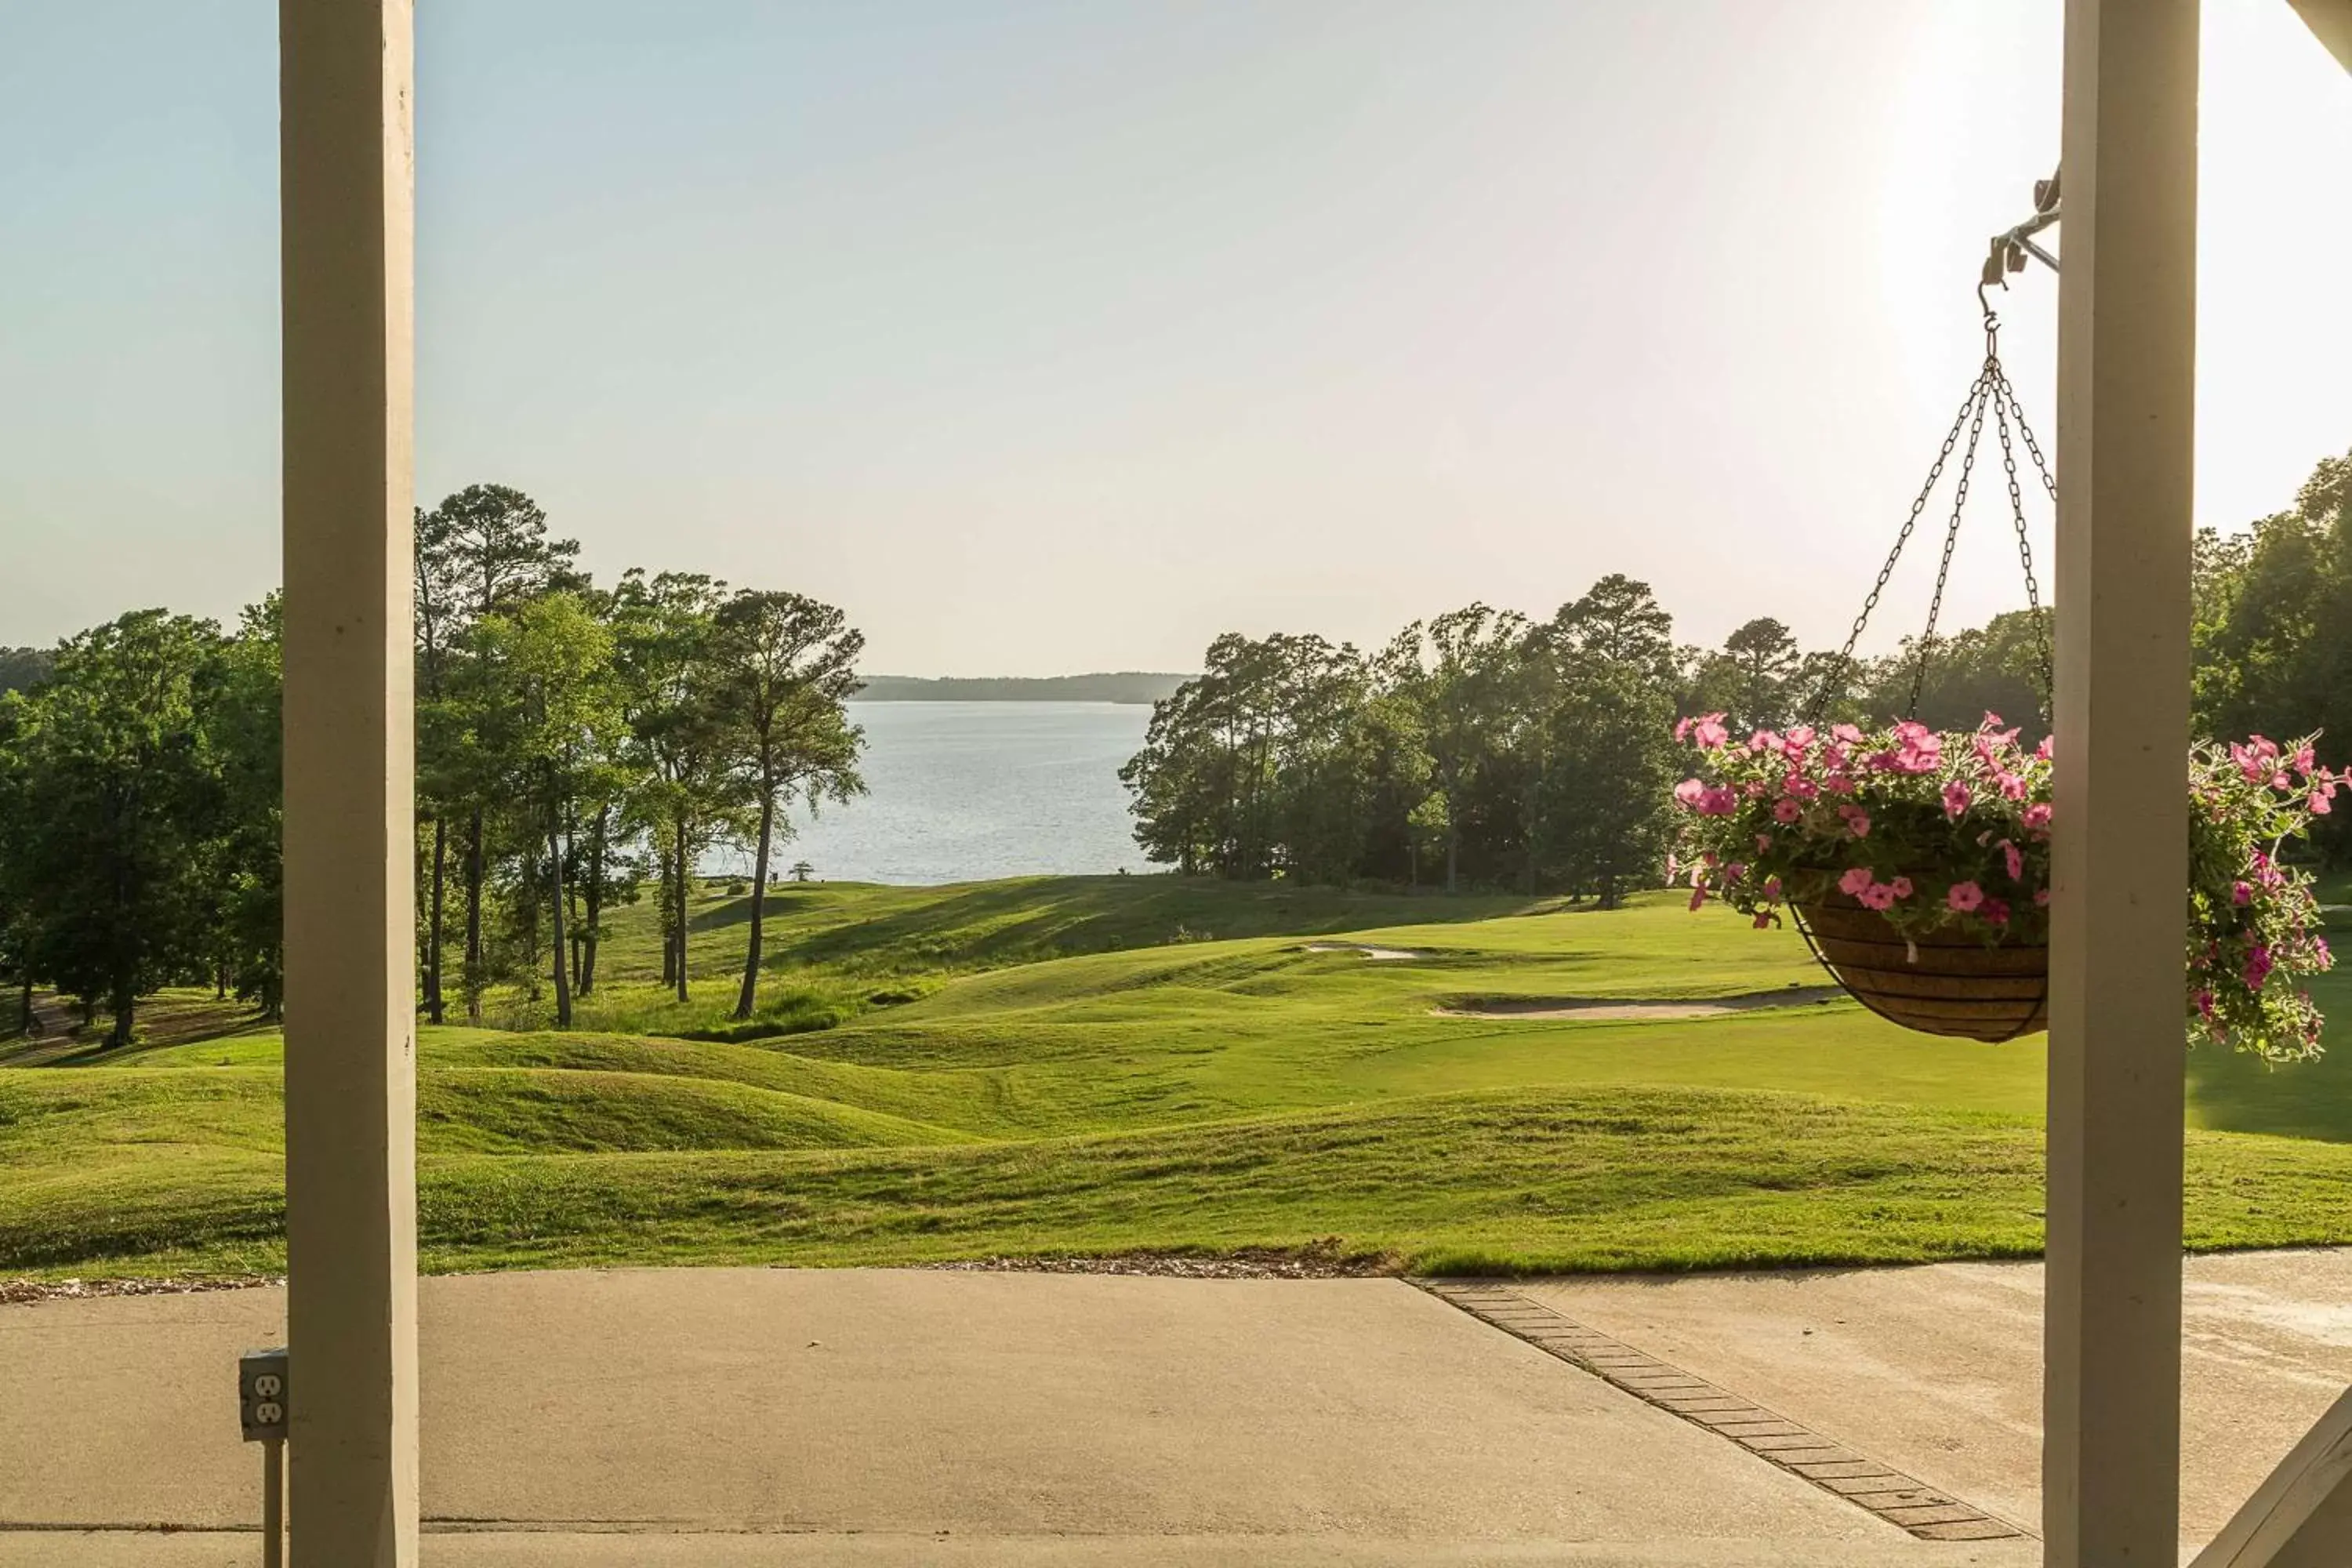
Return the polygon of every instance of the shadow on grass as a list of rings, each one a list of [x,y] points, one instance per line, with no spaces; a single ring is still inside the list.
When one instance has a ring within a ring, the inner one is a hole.
[[[855,891],[790,886],[771,890],[767,906],[772,930],[769,963],[886,968],[984,967],[1082,953],[1182,942],[1280,935],[1312,936],[1391,925],[1466,922],[1555,906],[1555,901],[1495,895],[1403,894],[1161,876],[1019,878],[942,889],[908,906],[857,915]],[[698,931],[740,925],[749,921],[749,896],[701,912],[691,921]],[[837,923],[824,918],[836,904],[843,914]]]
[[[91,1025],[82,1026],[77,1010],[52,992],[36,992],[35,1016],[43,1028],[39,1036],[0,1038],[0,1067],[68,1067],[134,1061],[150,1051],[263,1032],[277,1025],[245,1003],[215,997],[208,989],[191,988],[157,993],[141,999],[136,1016],[136,1037],[128,1047],[111,1047],[106,1044],[112,1015],[101,1009]]]

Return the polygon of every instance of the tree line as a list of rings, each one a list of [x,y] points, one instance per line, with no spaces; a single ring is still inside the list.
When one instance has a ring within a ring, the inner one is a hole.
[[[1156,705],[1142,750],[1123,767],[1139,843],[1150,858],[1192,875],[1570,893],[1613,905],[1627,889],[1657,883],[1665,857],[1676,716],[1722,710],[1738,735],[1811,719],[1881,722],[1911,713],[1937,729],[1969,729],[1990,710],[2040,733],[2048,614],[2020,610],[1872,658],[1802,650],[1780,619],[1756,617],[1711,649],[1676,643],[1671,618],[1646,584],[1612,574],[1542,621],[1478,603],[1411,626],[1371,651],[1307,634],[1221,637],[1208,647],[1203,673]],[[2291,508],[2237,534],[2201,531],[2196,542],[2194,721],[2200,735],[2352,733],[2352,455],[2323,460]],[[2317,837],[2331,857],[2352,846],[2330,818]]]
[[[485,992],[505,983],[552,994],[557,1024],[569,1026],[575,999],[593,994],[606,913],[650,891],[659,900],[666,984],[687,1000],[688,896],[700,856],[722,844],[749,851],[756,868],[736,1017],[755,1010],[770,863],[792,830],[791,811],[861,794],[862,734],[845,714],[864,640],[839,609],[792,592],[732,587],[707,574],[632,570],[603,587],[577,566],[577,542],[551,536],[544,510],[518,489],[477,484],[417,514],[415,576],[420,1008],[430,1021],[481,1020]],[[45,652],[0,649],[0,974],[15,982],[26,1019],[37,985],[112,1012],[114,1043],[131,1038],[138,996],[168,984],[207,983],[275,1013],[282,1006],[278,606],[276,596],[246,612],[236,629],[160,610],[135,611]]]

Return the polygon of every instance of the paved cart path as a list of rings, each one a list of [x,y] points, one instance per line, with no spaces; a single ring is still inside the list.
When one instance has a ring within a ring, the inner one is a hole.
[[[910,1271],[717,1269],[502,1274],[423,1282],[425,1489],[427,1568],[542,1563],[751,1564],[1296,1564],[1954,1565],[2018,1568],[2039,1560],[2033,1541],[1929,1542],[1707,1429],[1403,1281],[1186,1279]],[[1853,1273],[1520,1282],[1510,1289],[1994,1514],[2031,1521],[2037,1268],[1967,1265]],[[257,1454],[236,1439],[233,1358],[283,1333],[283,1292],[264,1289],[190,1296],[55,1301],[0,1308],[0,1392],[13,1437],[0,1473],[0,1563],[201,1568],[257,1562]],[[2352,1258],[2304,1252],[2192,1261],[2190,1394],[2191,1531],[2205,1531],[2352,1375]]]

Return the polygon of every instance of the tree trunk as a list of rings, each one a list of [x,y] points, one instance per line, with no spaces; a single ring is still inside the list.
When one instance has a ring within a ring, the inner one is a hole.
[[[21,977],[19,1000],[20,1004],[19,1021],[23,1035],[32,1038],[36,1030],[34,1009],[34,983],[29,966]]]
[[[752,1016],[756,1002],[758,973],[761,956],[765,889],[770,859],[775,794],[774,788],[763,788],[754,876],[751,891],[751,916],[745,969],[734,1018],[745,1021]]]
[[[606,822],[609,807],[600,805],[592,828],[584,901],[584,921],[581,935],[583,953],[578,993],[583,998],[593,994],[595,977],[604,875]]]
[[[676,963],[676,996],[682,1005],[689,1001],[688,960],[688,828],[682,815],[676,825],[676,865],[674,877]]]
[[[127,1047],[131,1043],[135,1018],[136,994],[133,984],[128,976],[117,978],[113,984],[111,1002],[113,1020],[108,1045],[110,1048]]]
[[[446,847],[446,819],[437,813],[434,818],[425,973],[425,1002],[429,1022],[436,1026],[444,1023],[446,1011],[443,983],[443,961]]]
[[[566,935],[565,907],[567,894],[558,812],[551,808],[547,837],[551,854],[552,942],[552,974],[556,1002],[556,1027],[568,1030],[572,1023],[572,991]]]
[[[478,806],[470,816],[466,892],[467,925],[464,977],[468,1023],[478,1027],[481,1024],[482,960],[482,891],[484,877],[482,814]]]

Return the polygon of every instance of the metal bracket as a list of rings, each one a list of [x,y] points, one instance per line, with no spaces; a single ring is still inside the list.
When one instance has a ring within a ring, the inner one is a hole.
[[[2051,177],[2034,184],[2034,215],[2024,222],[1992,237],[1980,276],[1979,288],[2006,287],[2006,274],[2024,270],[2028,257],[2040,261],[2055,273],[2060,269],[2059,258],[2031,237],[2061,220],[2060,171],[2054,170]]]

